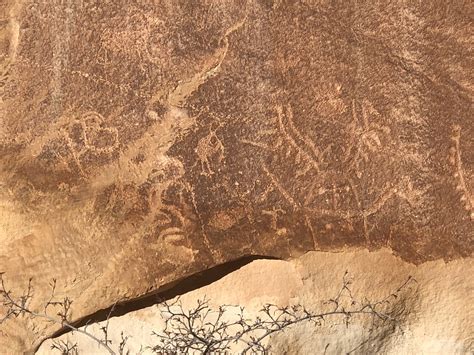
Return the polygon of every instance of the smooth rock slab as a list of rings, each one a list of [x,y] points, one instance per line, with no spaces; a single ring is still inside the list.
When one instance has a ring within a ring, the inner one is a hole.
[[[342,318],[327,318],[320,328],[306,322],[292,327],[268,339],[272,354],[323,354],[342,354],[359,347],[355,353],[412,354],[466,354],[474,351],[474,341],[472,334],[474,311],[468,300],[474,291],[474,282],[470,276],[474,271],[474,264],[472,258],[445,263],[441,260],[430,262],[417,266],[407,263],[392,255],[386,249],[375,252],[359,251],[339,253],[311,252],[289,262],[274,260],[257,260],[213,283],[180,296],[184,310],[195,308],[198,300],[208,299],[215,312],[220,305],[239,305],[245,307],[247,318],[254,319],[266,302],[282,306],[300,304],[313,311],[326,309],[325,301],[336,296],[346,269],[349,273],[354,298],[361,300],[367,298],[373,301],[382,299],[399,287],[409,275],[417,281],[400,294],[406,298],[405,307],[407,311],[399,320],[401,329],[369,332],[371,324],[365,319],[353,319],[347,328]],[[160,312],[163,308],[155,305],[109,320],[109,333],[115,347],[121,342],[121,332],[129,336],[127,349],[138,354],[141,346],[153,346],[159,342],[152,332],[162,331],[164,320]],[[55,340],[77,343],[79,350],[85,353],[105,353],[95,344],[79,333],[69,333]],[[51,354],[52,339],[42,344],[37,354]],[[89,332],[100,338],[104,322],[87,328]],[[227,315],[233,317],[235,310],[229,309]],[[237,353],[238,347],[234,346],[233,352]]]

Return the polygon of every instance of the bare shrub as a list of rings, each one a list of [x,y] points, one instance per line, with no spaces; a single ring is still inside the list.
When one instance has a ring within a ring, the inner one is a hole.
[[[141,352],[145,351],[158,354],[205,354],[229,352],[235,346],[239,346],[239,352],[243,354],[265,354],[271,351],[268,338],[296,324],[307,322],[318,328],[328,319],[338,319],[348,326],[357,316],[370,319],[370,334],[400,327],[402,317],[405,312],[403,298],[407,291],[415,280],[411,276],[398,288],[383,299],[373,302],[355,299],[351,291],[351,282],[346,271],[340,290],[335,297],[325,302],[327,309],[323,311],[313,311],[299,304],[285,307],[272,304],[265,304],[255,317],[247,317],[243,307],[231,305],[222,305],[213,310],[208,299],[198,300],[196,307],[188,309],[184,308],[179,298],[173,301],[164,301],[159,305],[165,324],[164,329],[152,333],[157,339],[157,344],[142,344]],[[74,326],[70,318],[71,300],[66,297],[59,300],[55,299],[56,280],[51,281],[51,295],[41,310],[33,310],[30,306],[33,290],[31,279],[22,295],[14,295],[7,287],[3,274],[0,274],[0,301],[5,313],[0,319],[0,325],[9,319],[23,316],[40,319],[61,325],[64,329],[79,333],[95,342],[99,347],[111,354],[129,354],[127,347],[128,337],[122,331],[120,342],[113,343],[109,336],[109,320],[113,313],[114,305],[110,310],[104,325],[100,326],[101,334],[97,335],[89,331],[89,324],[81,328]],[[79,354],[78,344],[61,340],[55,340],[50,348],[63,354]],[[370,337],[363,343],[375,339]]]

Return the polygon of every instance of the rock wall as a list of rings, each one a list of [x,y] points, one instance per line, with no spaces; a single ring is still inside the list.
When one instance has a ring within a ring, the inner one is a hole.
[[[51,278],[59,279],[58,292],[74,300],[72,316],[75,320],[124,299],[133,299],[186,276],[249,254],[288,258],[313,250],[333,251],[351,248],[390,249],[404,260],[415,264],[438,259],[451,260],[473,256],[474,126],[472,122],[470,3],[462,2],[417,4],[409,2],[347,2],[262,0],[208,1],[64,1],[5,0],[1,3],[0,230],[0,270],[13,290],[19,293],[33,276],[36,307],[48,297]],[[21,318],[1,324],[0,348],[21,351],[33,348],[57,327]]]
[[[288,329],[271,338],[269,342],[273,354],[324,354],[344,354],[356,348],[355,354],[379,353],[388,354],[466,354],[474,351],[474,339],[472,335],[474,312],[468,301],[474,291],[474,281],[471,276],[474,271],[473,258],[448,262],[434,261],[415,266],[395,257],[387,249],[374,252],[360,251],[337,253],[311,252],[290,261],[266,260],[257,260],[211,284],[180,296],[183,307],[187,310],[196,306],[198,300],[209,299],[215,311],[221,305],[240,305],[245,307],[247,317],[254,318],[265,303],[271,303],[283,306],[301,304],[310,310],[321,310],[326,308],[322,302],[335,297],[341,285],[344,272],[348,271],[352,280],[351,288],[356,299],[380,300],[398,288],[408,276],[413,276],[417,283],[405,306],[408,311],[401,319],[401,330],[382,332],[369,332],[370,326],[355,319],[347,328],[342,319],[327,319],[322,326],[317,328],[310,324],[301,324]],[[115,346],[121,342],[121,332],[130,337],[127,344],[132,353],[138,353],[141,346],[155,345],[159,342],[152,332],[163,328],[162,308],[156,305],[110,319],[109,326],[111,338]],[[68,333],[56,339],[78,344],[78,348],[86,353],[103,353],[101,349],[82,335]],[[50,354],[51,340],[47,340],[36,354]],[[94,334],[100,336],[104,321],[96,327],[87,328]]]

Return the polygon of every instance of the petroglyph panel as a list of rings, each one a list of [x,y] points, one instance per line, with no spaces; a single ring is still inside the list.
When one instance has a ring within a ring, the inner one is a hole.
[[[408,262],[419,263],[441,258],[449,260],[472,255],[474,170],[470,49],[472,45],[468,4],[354,3],[337,4],[321,1],[112,1],[24,1],[1,4],[0,61],[0,268],[18,288],[34,275],[39,297],[45,294],[50,278],[65,279],[64,288],[74,300],[74,317],[79,318],[124,298],[136,298],[190,274],[242,256],[255,255],[290,258],[312,250],[340,251],[350,247],[374,250],[384,246]],[[47,324],[25,325],[19,320],[10,322],[0,340],[23,351],[54,330]]]

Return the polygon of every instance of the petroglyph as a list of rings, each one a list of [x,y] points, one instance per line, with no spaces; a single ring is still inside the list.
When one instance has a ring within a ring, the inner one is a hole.
[[[270,227],[275,231],[277,231],[279,229],[277,224],[278,222],[278,215],[281,214],[286,214],[286,211],[280,208],[276,208],[274,207],[270,210],[262,210],[262,214],[270,217]]]
[[[266,173],[274,187],[277,189],[290,205],[294,207],[295,211],[299,208],[299,204],[295,201],[288,191],[283,187],[273,173],[271,173],[264,163],[262,167],[265,173]]]
[[[316,181],[312,181],[308,184],[308,188],[304,197],[303,198],[303,205],[306,206],[310,206],[316,202],[320,196],[324,195],[327,191],[327,189],[321,186],[323,182],[319,180],[314,180]]]
[[[229,229],[236,225],[240,220],[246,216],[246,209],[243,207],[236,207],[230,208],[218,212],[211,217],[208,224],[212,228],[224,231]]]
[[[173,186],[180,186],[190,192],[192,205],[200,223],[204,241],[211,252],[210,244],[197,205],[193,189],[180,180],[184,173],[184,167],[178,159],[169,157],[167,153],[169,149],[175,142],[176,138],[184,135],[195,123],[195,118],[188,115],[186,110],[182,108],[186,99],[211,77],[217,74],[228,50],[228,36],[242,26],[246,18],[227,30],[220,42],[224,44],[209,57],[204,59],[201,70],[189,79],[184,79],[172,90],[168,92],[160,89],[148,101],[147,106],[151,108],[157,101],[166,108],[165,114],[160,115],[151,109],[146,113],[154,122],[141,138],[128,144],[127,149],[120,154],[117,160],[105,166],[102,173],[93,177],[90,186],[97,191],[118,180],[122,184],[132,184],[139,186],[148,181],[153,183],[153,187],[149,203],[151,210],[157,210],[163,216],[163,208],[169,209],[169,206],[163,207],[162,199],[163,193]],[[221,163],[224,158],[224,146],[215,131],[200,140],[196,148],[196,152],[204,174],[214,174],[210,164],[210,159],[215,158],[217,163]],[[175,243],[182,235],[182,225],[173,225],[159,232],[163,240],[172,238]],[[171,177],[164,173],[170,166],[174,172]],[[137,155],[141,157],[139,163],[135,164]]]
[[[285,259],[312,250],[340,251],[351,247],[373,249],[387,244],[393,253],[410,262],[419,263],[439,258],[454,259],[472,255],[471,227],[473,212],[471,104],[465,73],[470,69],[466,7],[459,2],[449,11],[433,11],[408,2],[360,2],[350,8],[325,1],[160,1],[156,7],[148,1],[56,1],[53,7],[49,2],[8,0],[0,8],[0,99],[0,270],[9,273],[15,289],[22,289],[22,282],[32,275],[38,283],[38,300],[45,297],[50,276],[67,279],[77,319],[122,299],[139,297],[192,274],[251,254]],[[58,330],[17,318],[0,339],[0,346],[19,354],[33,349],[37,340]],[[85,282],[81,286],[71,283],[74,278]]]
[[[213,253],[204,227],[204,223],[198,210],[193,189],[181,180],[184,173],[184,167],[178,159],[168,156],[168,150],[175,142],[178,137],[182,137],[195,123],[195,118],[189,116],[187,112],[183,107],[187,98],[209,79],[217,74],[229,48],[228,36],[242,26],[246,18],[227,29],[219,42],[221,46],[212,54],[204,59],[200,70],[190,78],[186,78],[180,81],[174,89],[167,91],[161,88],[147,101],[148,110],[146,114],[153,123],[139,139],[128,143],[125,151],[120,151],[117,159],[103,166],[100,173],[88,177],[90,190],[101,191],[111,184],[117,185],[119,189],[123,186],[144,186],[151,183],[151,189],[146,196],[151,213],[145,216],[144,224],[151,223],[153,219],[157,217],[158,239],[171,249],[173,245],[182,249],[182,245],[176,246],[182,242],[185,234],[184,227],[187,222],[178,208],[163,201],[163,197],[169,189],[182,189],[190,193],[192,207],[197,216],[205,243],[209,250]],[[213,158],[216,164],[220,164],[224,158],[224,146],[215,131],[211,131],[208,136],[202,138],[195,149],[204,174],[214,174],[210,163]],[[91,139],[91,134],[82,124],[81,138],[86,146]],[[113,44],[111,32],[104,32],[103,39],[109,46]],[[151,108],[158,102],[165,108],[164,114],[159,114]],[[118,146],[114,145],[98,148],[107,151]],[[146,33],[150,28],[141,28],[140,33]],[[182,252],[187,256],[191,251]],[[115,32],[114,37],[121,34]],[[102,134],[110,132],[102,130]],[[130,243],[136,242],[131,239]],[[79,142],[70,142],[75,144]]]
[[[118,93],[131,96],[137,99],[145,100],[149,99],[149,95],[143,90],[137,90],[127,83],[120,83],[120,82],[91,71],[73,69],[66,67],[59,68],[64,76],[71,76],[75,78],[85,79],[88,82],[93,83],[98,86],[105,86],[116,91]],[[45,72],[51,71],[51,66],[36,62],[28,58],[21,57],[21,64],[28,68],[34,68],[37,70]]]
[[[317,240],[317,236],[312,224],[311,218],[307,215],[305,214],[304,216],[305,220],[305,224],[309,231],[313,242],[313,246],[314,250],[319,250],[319,244]]]
[[[259,201],[265,200],[271,191],[277,191],[293,208],[305,214],[305,223],[315,239],[311,220],[314,216],[335,218],[347,226],[348,230],[353,230],[352,219],[362,219],[364,237],[369,244],[369,234],[373,228],[369,224],[369,217],[379,212],[390,199],[397,198],[406,201],[412,209],[421,205],[425,191],[414,189],[411,180],[407,177],[403,177],[393,182],[387,182],[381,189],[380,193],[369,201],[365,200],[363,205],[361,197],[365,193],[354,183],[351,173],[360,179],[363,171],[362,164],[370,161],[372,156],[382,150],[390,138],[390,128],[382,123],[383,119],[368,100],[363,100],[358,108],[356,100],[352,100],[351,115],[352,119],[343,129],[349,133],[350,139],[341,156],[346,174],[339,174],[326,165],[326,157],[329,153],[333,154],[332,145],[326,146],[324,150],[320,148],[296,126],[291,105],[276,107],[277,114],[270,124],[265,125],[252,137],[239,139],[242,143],[275,154],[275,149],[270,148],[267,142],[273,142],[279,153],[295,165],[292,174],[297,182],[304,176],[306,180],[303,190],[294,184],[289,185],[284,182],[274,168],[262,163],[262,169],[269,179],[270,184],[260,196]],[[339,108],[338,114],[345,113],[345,104],[337,97],[334,106]],[[341,87],[336,85],[336,97],[340,93]],[[338,129],[342,127],[340,122],[336,122]],[[327,118],[321,118],[325,122],[329,122]],[[335,185],[334,178],[339,182]],[[313,244],[318,245],[316,239]]]
[[[182,109],[171,107],[162,117],[151,112],[151,117],[156,117],[156,120],[142,137],[135,141],[128,144],[127,149],[120,154],[117,160],[105,166],[103,171],[98,175],[93,177],[92,186],[96,189],[109,184],[116,180],[126,183],[132,183],[139,185],[146,181],[150,176],[153,170],[159,171],[169,164],[179,167],[178,169],[182,174],[183,168],[180,161],[167,155],[167,152],[179,135],[184,133],[194,125],[195,120],[187,115],[186,111]],[[139,154],[143,157],[143,161],[138,165],[133,162]]]
[[[52,125],[55,129],[48,133],[33,140],[28,147],[19,157],[18,161],[22,164],[30,164],[34,158],[49,164],[58,163],[57,168],[63,169],[71,174],[76,173],[83,179],[87,179],[90,167],[88,163],[93,155],[102,159],[112,159],[114,154],[118,153],[119,147],[119,137],[118,130],[114,127],[106,124],[103,116],[96,112],[86,112],[77,117],[73,114],[66,114],[62,116]]]
[[[318,174],[324,173],[322,169],[326,164],[325,159],[331,148],[330,144],[322,150],[316,143],[297,128],[293,114],[292,106],[288,105],[278,105],[275,107],[276,115],[272,117],[271,121],[255,133],[255,138],[251,137],[240,138],[240,141],[245,144],[271,152],[275,153],[276,148],[286,158],[290,158],[295,167],[296,179],[304,176],[311,172]],[[271,141],[271,146],[267,143]]]
[[[155,216],[156,227],[158,234],[157,242],[151,244],[151,247],[157,251],[161,258],[173,265],[179,265],[180,263],[187,262],[190,260],[194,260],[194,256],[198,251],[192,250],[190,241],[186,232],[186,228],[188,221],[176,207],[171,205],[164,205]]]
[[[113,27],[104,29],[100,36],[101,47],[107,50],[114,52],[123,53],[127,55],[138,56],[151,62],[157,62],[168,54],[166,48],[163,44],[163,40],[166,25],[164,20],[145,12],[140,11],[136,6],[131,5],[127,7],[128,16],[124,18]],[[98,58],[103,58],[107,55],[105,50],[98,54]]]
[[[163,205],[155,215],[154,217],[159,231],[158,238],[167,240],[176,241],[181,241],[185,239],[185,229],[186,219],[182,213],[179,209],[172,205]]]
[[[367,100],[362,100],[361,107],[361,114],[358,114],[358,109],[356,104],[356,100],[352,99],[352,121],[348,127],[350,134],[350,140],[345,152],[343,159],[344,162],[349,162],[349,166],[355,168],[357,176],[360,178],[362,175],[361,161],[368,162],[372,154],[376,154],[383,146],[382,136],[387,141],[390,136],[390,128],[377,122],[380,115],[373,107],[371,103]]]
[[[202,85],[209,79],[218,74],[221,66],[227,54],[229,47],[228,37],[244,25],[247,17],[246,16],[227,30],[226,31],[219,41],[219,45],[223,43],[214,53],[204,60],[200,71],[196,73],[190,78],[184,79],[177,85],[175,89],[169,92],[165,100],[171,107],[182,107],[187,98],[195,92]],[[151,103],[159,101],[163,101],[163,93],[160,89],[153,97],[150,102]]]
[[[189,117],[185,109],[181,108],[187,98],[194,92],[209,78],[218,72],[221,64],[225,57],[229,46],[228,36],[242,26],[245,18],[226,31],[221,40],[224,45],[208,58],[204,60],[200,71],[191,78],[182,80],[174,89],[167,93],[161,89],[156,92],[146,104],[150,107],[158,101],[166,108],[166,112],[161,116],[152,110],[148,110],[147,114],[154,122],[141,138],[128,144],[127,149],[120,153],[118,160],[111,163],[104,167],[104,173],[94,177],[91,186],[98,189],[117,180],[123,183],[132,183],[138,185],[142,184],[155,172],[160,171],[170,164],[176,166],[179,173],[172,178],[176,180],[183,174],[183,167],[180,161],[168,156],[167,152],[178,137],[186,133],[195,123],[195,117]],[[211,157],[215,156],[219,164],[224,157],[224,146],[214,131],[207,136],[201,139],[195,149],[204,174],[213,174],[210,164]],[[142,158],[139,164],[135,164],[135,159],[139,154]],[[167,183],[161,182],[164,187]]]
[[[271,151],[271,147],[268,145],[264,143],[260,142],[255,142],[251,140],[242,138],[243,139],[239,139],[240,142],[246,144],[263,149],[269,151]]]
[[[105,119],[98,112],[86,112],[78,119],[72,122],[66,130],[62,132],[74,151],[75,155],[80,158],[85,152],[90,151],[97,153],[112,153],[118,149],[119,143],[118,130],[114,127],[109,127],[105,126]]]
[[[284,187],[283,183],[269,169],[264,163],[262,167],[269,179],[271,188],[269,191],[265,191],[265,196],[270,191],[278,191],[295,210],[301,211],[304,215],[306,224],[315,239],[311,222],[311,218],[316,217],[329,217],[334,218],[346,224],[349,229],[353,229],[351,219],[358,218],[362,219],[364,236],[367,242],[370,243],[370,233],[373,228],[369,226],[368,217],[377,214],[391,199],[398,198],[406,202],[412,208],[416,208],[420,206],[427,191],[422,189],[414,188],[410,178],[404,177],[393,183],[387,184],[376,197],[362,204],[360,196],[363,193],[357,188],[352,179],[347,177],[345,185],[336,187],[335,184],[329,182],[327,188],[321,186],[316,192],[312,191],[312,198],[309,200],[305,198],[300,202],[299,197],[291,193]],[[341,193],[351,192],[355,203],[355,207],[349,206],[347,200],[341,200]],[[325,203],[317,205],[316,201],[316,196]],[[312,190],[310,186],[308,192]],[[316,239],[314,242],[317,245]]]
[[[296,151],[296,156],[295,160],[298,164],[303,159],[306,164],[307,169],[313,168],[318,172],[320,172],[320,164],[322,157],[322,155],[318,148],[300,132],[296,128],[293,121],[293,115],[291,107],[288,105],[285,112],[283,107],[279,106],[277,108],[277,113],[278,127],[280,132],[285,139]],[[286,156],[290,155],[290,150],[287,150]],[[299,174],[303,175],[307,170]]]
[[[198,158],[198,161],[201,165],[202,174],[209,176],[215,173],[211,168],[211,162],[214,158],[216,161],[215,165],[217,166],[221,165],[225,157],[225,150],[224,146],[222,142],[218,137],[215,131],[210,131],[207,135],[199,140],[197,145],[195,149],[195,152]]]
[[[325,84],[322,89],[323,93],[316,101],[316,110],[319,116],[318,119],[335,123],[334,117],[341,114],[345,113],[347,109],[346,105],[341,97],[342,91],[342,85],[338,83]]]
[[[191,203],[198,220],[201,233],[206,247],[211,254],[212,257],[216,260],[222,257],[221,252],[212,248],[209,238],[206,231],[204,222],[201,214],[198,208],[196,197],[196,194],[193,187],[188,183],[183,183],[184,187],[191,197]]]
[[[268,178],[269,183],[259,195],[258,201],[266,201],[271,192],[276,191],[293,209],[304,215],[304,221],[316,249],[319,244],[317,238],[318,232],[314,227],[314,219],[328,218],[337,222],[338,228],[351,233],[358,227],[368,244],[372,243],[371,236],[377,227],[377,214],[384,209],[388,202],[395,199],[405,204],[402,208],[415,211],[425,206],[426,200],[427,188],[414,187],[411,177],[407,175],[389,177],[384,181],[369,181],[362,188],[361,181],[369,166],[376,166],[389,149],[401,144],[392,134],[388,119],[377,111],[368,99],[352,99],[349,111],[341,97],[342,85],[335,85],[324,88],[325,95],[320,95],[316,105],[317,112],[321,115],[313,118],[319,125],[302,125],[311,129],[303,130],[299,128],[302,123],[295,118],[291,104],[275,106],[277,115],[266,121],[259,122],[259,130],[240,138],[240,142],[270,157],[271,164],[262,164],[262,170]],[[342,133],[345,137],[337,143],[317,136],[320,128]],[[397,153],[393,155],[393,159],[402,159],[413,164],[412,157],[418,153],[410,145],[411,153],[398,157]],[[333,225],[327,232],[336,230]],[[424,163],[417,160],[417,164]]]
[[[455,179],[456,183],[456,188],[460,194],[460,201],[466,211],[469,213],[471,220],[474,220],[474,198],[468,186],[466,179],[466,173],[463,167],[461,156],[461,149],[460,145],[461,135],[461,129],[460,125],[453,125],[453,133],[451,139],[454,145],[450,148],[449,155],[449,161],[452,166],[454,170],[453,175]]]

